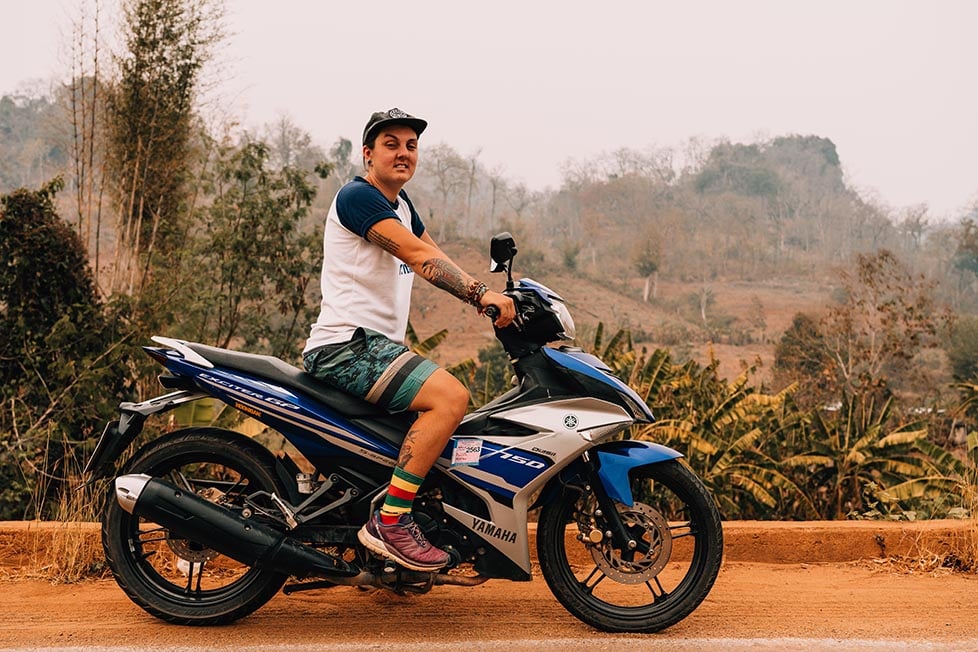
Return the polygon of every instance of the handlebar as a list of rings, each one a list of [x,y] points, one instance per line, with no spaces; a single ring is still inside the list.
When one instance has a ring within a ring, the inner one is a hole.
[[[494,322],[498,317],[500,313],[499,309],[494,305],[489,305],[483,311],[485,315],[490,318],[490,320]]]

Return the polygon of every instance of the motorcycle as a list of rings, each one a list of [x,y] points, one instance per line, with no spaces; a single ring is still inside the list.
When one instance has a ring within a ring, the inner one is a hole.
[[[280,359],[161,337],[143,349],[168,370],[158,380],[171,392],[138,403],[122,402],[118,419],[107,424],[85,469],[90,481],[109,477],[148,419],[194,401],[213,397],[281,434],[290,446],[275,454],[254,439],[234,431],[212,427],[189,427],[164,434],[137,449],[111,484],[100,526],[105,556],[118,584],[133,602],[161,620],[186,625],[221,625],[251,614],[277,594],[342,586],[374,586],[400,593],[425,593],[440,585],[473,586],[489,580],[531,581],[530,512],[537,509],[536,546],[540,571],[556,599],[583,623],[608,632],[653,633],[688,616],[705,598],[717,577],[722,557],[722,526],[713,498],[675,450],[651,442],[627,439],[628,427],[655,419],[644,400],[596,357],[570,345],[547,346],[574,337],[574,323],[561,296],[529,278],[513,281],[512,266],[517,250],[512,236],[504,232],[490,241],[491,272],[507,272],[506,294],[514,299],[519,319],[496,333],[516,372],[512,388],[465,417],[417,494],[413,515],[427,538],[452,556],[447,568],[427,574],[406,569],[363,548],[356,533],[383,501],[402,440],[415,415],[390,413],[327,386]]]

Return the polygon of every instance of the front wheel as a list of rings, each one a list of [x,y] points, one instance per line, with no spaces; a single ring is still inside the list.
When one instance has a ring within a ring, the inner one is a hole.
[[[541,572],[555,596],[568,611],[587,624],[608,632],[652,633],[668,627],[688,616],[707,596],[717,576],[722,558],[722,530],[718,510],[700,480],[681,462],[674,460],[633,469],[629,475],[634,501],[631,507],[617,503],[618,514],[637,547],[623,550],[614,546],[596,498],[585,481],[565,485],[560,495],[542,509],[538,525],[537,546]]]
[[[251,613],[272,598],[286,581],[287,576],[278,572],[244,565],[196,542],[179,536],[143,518],[129,514],[119,506],[112,487],[102,522],[102,540],[107,561],[119,585],[135,603],[151,614],[169,622],[187,625],[213,625],[229,623]],[[285,495],[276,476],[274,458],[266,449],[239,433],[211,428],[191,428],[172,433],[152,442],[138,452],[127,466],[126,473],[142,473],[165,480],[238,513],[248,510],[259,519],[262,509],[274,513],[274,506],[267,502],[269,494]]]

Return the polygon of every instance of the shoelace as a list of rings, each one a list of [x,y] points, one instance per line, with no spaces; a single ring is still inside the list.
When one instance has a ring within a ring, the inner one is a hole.
[[[418,545],[423,549],[428,547],[429,543],[421,531],[417,523],[412,520],[411,522],[402,524],[403,526],[413,537]]]

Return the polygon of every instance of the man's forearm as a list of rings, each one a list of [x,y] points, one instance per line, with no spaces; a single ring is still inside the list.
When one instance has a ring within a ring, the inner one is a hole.
[[[427,241],[412,253],[403,251],[397,241],[382,233],[382,228],[371,228],[367,234],[367,239],[392,255],[409,264],[415,272],[437,287],[477,307],[481,307],[481,300],[488,288],[485,284],[473,278],[452,261],[432,241]],[[423,260],[420,264],[414,261]]]
[[[450,260],[441,258],[432,258],[423,262],[419,271],[424,278],[434,285],[473,305],[478,306],[481,299],[487,288],[484,284],[474,279]]]

